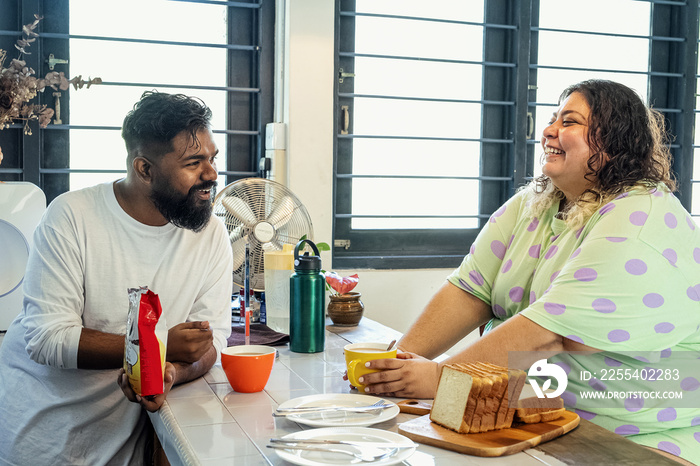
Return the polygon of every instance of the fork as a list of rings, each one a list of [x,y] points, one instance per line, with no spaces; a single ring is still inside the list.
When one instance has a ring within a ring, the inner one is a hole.
[[[268,444],[267,447],[272,449],[293,450],[298,450],[324,452],[339,453],[350,455],[364,462],[371,462],[381,460],[393,456],[398,450],[398,448],[394,448],[390,450],[380,450],[376,448],[366,449],[363,451],[355,452],[348,450],[333,448],[316,447],[305,445],[288,445]]]
[[[297,414],[309,412],[336,411],[344,411],[361,413],[372,412],[391,407],[394,404],[382,399],[371,405],[363,406],[350,406],[346,407],[342,406],[315,406],[291,408],[277,408],[276,412],[272,414],[279,416],[284,416],[292,414]]]

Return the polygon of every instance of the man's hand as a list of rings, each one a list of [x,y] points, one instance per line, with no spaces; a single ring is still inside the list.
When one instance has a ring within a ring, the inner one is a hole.
[[[155,412],[161,407],[174,383],[176,375],[176,370],[172,363],[166,362],[164,378],[164,387],[163,394],[143,397],[135,393],[129,382],[128,377],[125,373],[124,369],[120,370],[117,382],[126,397],[132,402],[139,403],[147,410],[151,412]]]
[[[399,352],[396,359],[379,359],[370,361],[367,366],[372,369],[380,370],[380,372],[367,374],[360,378],[360,382],[366,385],[365,393],[390,396],[413,398],[434,398],[439,377],[439,369],[437,363],[419,356],[415,353]]]
[[[213,344],[213,332],[208,321],[199,321],[195,322],[186,322],[176,325],[168,331],[167,353],[166,360],[172,362],[182,362],[191,364],[199,360],[209,349]]]

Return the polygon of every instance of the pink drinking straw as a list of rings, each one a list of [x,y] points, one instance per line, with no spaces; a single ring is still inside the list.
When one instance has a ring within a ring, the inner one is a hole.
[[[248,345],[250,344],[250,318],[249,295],[249,243],[246,242],[245,247],[245,258],[244,265],[245,269],[244,274],[244,301],[241,305],[244,306],[245,330],[245,344]]]

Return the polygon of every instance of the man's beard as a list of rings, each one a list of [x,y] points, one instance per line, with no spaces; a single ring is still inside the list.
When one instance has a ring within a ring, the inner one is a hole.
[[[197,232],[202,231],[209,221],[212,214],[212,203],[203,201],[197,198],[197,193],[198,190],[211,188],[211,199],[214,199],[215,195],[216,183],[212,181],[193,186],[190,190],[187,195],[183,195],[175,190],[166,182],[161,182],[156,177],[150,196],[156,207],[163,216],[171,223],[178,227],[188,229]]]

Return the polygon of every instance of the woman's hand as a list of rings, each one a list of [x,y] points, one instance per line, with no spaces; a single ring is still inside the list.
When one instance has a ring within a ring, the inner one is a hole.
[[[176,369],[170,362],[166,362],[164,378],[164,387],[163,394],[156,395],[152,395],[144,397],[136,394],[130,384],[128,378],[123,369],[120,370],[117,382],[118,384],[129,401],[141,404],[144,408],[150,412],[155,412],[161,407],[174,383],[176,375]]]
[[[383,359],[373,360],[368,363],[370,369],[380,370],[380,372],[367,374],[360,378],[360,382],[366,385],[365,393],[370,394],[411,398],[434,398],[439,377],[439,368],[438,363],[424,358],[414,353],[404,352],[399,352],[396,359]]]

